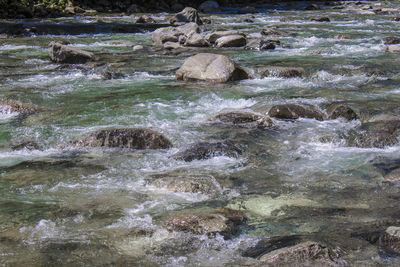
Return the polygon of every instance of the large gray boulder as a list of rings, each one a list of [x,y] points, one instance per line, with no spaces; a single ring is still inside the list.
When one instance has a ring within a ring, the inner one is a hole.
[[[195,23],[189,23],[176,27],[166,27],[160,28],[156,30],[152,33],[152,41],[153,45],[159,46],[163,46],[164,43],[169,42],[179,42],[182,37],[186,39],[190,36],[196,33],[200,33],[200,29],[198,25]]]
[[[183,64],[176,73],[176,80],[193,81],[205,81],[219,83],[224,83],[230,81],[234,81],[246,79],[249,77],[247,72],[237,65],[234,61],[227,57],[223,55],[214,54],[208,53],[201,53],[194,56],[187,58]]]
[[[185,42],[184,45],[188,47],[209,47],[210,45],[210,43],[206,41],[202,35],[197,33],[193,33],[188,36],[187,37]]]
[[[198,12],[196,9],[189,7],[187,7],[170,19],[170,23],[173,24],[183,24],[193,22],[199,25],[202,25],[202,22],[198,14]]]
[[[219,2],[208,0],[210,1],[206,1],[201,4],[198,9],[199,9],[200,12],[207,13],[215,13],[220,11],[220,7],[218,3]]]
[[[283,104],[279,105],[276,105],[271,108],[268,113],[270,117],[272,117],[280,119],[288,119],[292,120],[297,119],[301,117],[306,118],[312,118],[318,120],[323,120],[323,116],[322,113],[314,109],[308,107],[304,107],[299,105],[293,104]]]
[[[246,45],[246,38],[242,35],[236,34],[238,35],[231,35],[225,36],[218,38],[215,42],[216,47],[220,48],[223,47],[242,47]]]
[[[50,50],[49,55],[52,62],[59,63],[80,64],[90,62],[88,61],[93,61],[97,60],[96,56],[93,53],[76,48],[56,42],[52,42],[48,45],[50,46]]]
[[[85,147],[116,147],[120,148],[141,149],[166,149],[172,147],[172,143],[165,137],[161,134],[153,130],[148,129],[144,128],[114,128],[110,129],[105,129],[97,131],[82,139],[74,142],[75,145]]]

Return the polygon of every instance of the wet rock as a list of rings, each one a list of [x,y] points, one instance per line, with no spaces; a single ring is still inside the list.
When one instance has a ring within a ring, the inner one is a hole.
[[[135,51],[139,51],[144,50],[144,46],[142,45],[137,45],[133,46],[132,50]]]
[[[201,53],[194,56],[187,58],[183,64],[176,73],[176,79],[179,80],[190,81],[194,81],[198,80],[219,83],[224,83],[230,81],[234,81],[246,79],[249,77],[247,73],[233,61],[227,57],[222,55],[207,53]]]
[[[378,243],[381,246],[390,249],[399,254],[400,254],[400,227],[393,226],[389,226],[385,231],[380,237]]]
[[[253,128],[254,127],[269,127],[274,125],[270,118],[259,114],[248,111],[241,110],[227,109],[229,110],[224,110],[212,116],[209,120],[214,121],[219,121],[223,123],[232,124],[237,126]]]
[[[156,177],[156,180],[152,181],[150,184],[158,188],[165,188],[172,192],[176,192],[199,193],[214,196],[218,194],[221,190],[218,184],[214,178],[210,176],[191,175],[190,174],[186,175],[169,175],[162,177]]]
[[[248,38],[246,44],[245,49],[256,50],[272,50],[276,48],[277,47],[275,46],[280,44],[280,41],[276,40],[271,40],[259,38]]]
[[[180,12],[175,15],[170,21],[171,24],[181,24],[193,22],[199,25],[202,25],[202,22],[198,14],[198,11],[195,9],[190,7],[186,7]]]
[[[397,144],[398,142],[397,138],[393,135],[387,132],[383,131],[359,131],[351,130],[346,138],[346,145],[350,147],[371,148],[383,148],[387,146],[391,146]]]
[[[141,128],[123,128],[119,129],[118,128],[114,129],[106,129],[97,131],[82,139],[73,143],[78,146],[101,147],[117,147],[121,148],[142,149],[166,149],[172,147],[172,143],[165,137],[159,133],[155,131],[149,129]]]
[[[174,155],[174,159],[179,160],[183,160],[189,162],[195,160],[202,160],[207,159],[218,156],[222,156],[237,157],[242,154],[241,150],[237,147],[231,142],[217,142],[213,143],[205,142],[200,142],[191,145],[187,148],[179,152]]]
[[[400,45],[396,44],[391,45],[387,46],[386,50],[387,52],[396,53],[400,53]]]
[[[23,150],[21,149],[35,150],[40,149],[40,147],[38,143],[34,141],[30,140],[20,140],[18,141],[12,141],[11,144],[11,148],[14,150]]]
[[[278,236],[260,240],[254,247],[251,247],[242,252],[242,256],[245,257],[249,257],[256,258],[262,255],[281,248],[297,245],[295,244],[300,243],[301,239],[298,235],[294,235],[292,236]]]
[[[226,207],[222,207],[224,208],[218,208],[216,211],[216,213],[221,214],[236,224],[241,224],[245,223],[248,219],[243,210],[237,210]]]
[[[220,38],[225,36],[236,35],[240,35],[245,36],[244,33],[234,30],[230,30],[226,31],[215,31],[207,35],[206,35],[205,39],[209,42],[211,43],[215,43],[216,40]]]
[[[220,11],[220,7],[218,3],[215,1],[206,1],[201,4],[200,4],[199,8],[198,8],[200,12],[209,13],[215,13]]]
[[[327,17],[319,17],[317,18],[312,18],[311,21],[324,22],[330,22],[330,19]]]
[[[395,44],[400,44],[400,37],[392,36],[393,37],[388,37],[384,38],[384,44],[388,45]]]
[[[136,21],[135,23],[156,23],[156,21],[152,18],[146,15],[141,15]]]
[[[265,27],[261,30],[261,34],[263,35],[270,36],[282,36],[287,34],[286,32],[278,30],[278,28],[276,27]]]
[[[351,39],[351,37],[347,35],[343,34],[339,34],[334,37],[336,39],[343,40],[347,39]]]
[[[168,50],[172,50],[180,48],[181,48],[183,47],[179,44],[181,43],[175,42],[166,42],[163,44],[163,48]]]
[[[301,77],[303,76],[305,72],[303,68],[284,67],[272,66],[267,66],[269,67],[264,67],[257,70],[257,71],[261,77],[265,77],[270,76],[285,78]]]
[[[272,107],[269,111],[268,113],[270,117],[272,117],[280,119],[288,119],[292,120],[297,119],[301,117],[306,118],[312,118],[318,120],[323,120],[323,114],[318,111],[314,109],[308,107],[304,107],[299,105],[293,104],[280,104],[282,105],[277,105]]]
[[[326,110],[328,117],[326,118],[331,119],[343,118],[349,121],[358,119],[358,117],[354,110],[350,108],[347,104],[343,103],[333,103],[329,105]]]
[[[193,33],[187,37],[185,42],[184,45],[190,47],[209,47],[210,45],[210,43],[209,43],[205,40],[203,36],[197,33]]]
[[[246,38],[242,35],[227,35],[229,36],[224,36],[217,39],[215,42],[216,47],[220,48],[221,47],[242,47],[246,45]]]
[[[260,259],[261,262],[259,266],[339,266],[333,259],[331,249],[324,245],[316,242],[307,241],[291,247],[287,247],[272,251],[262,256]]]
[[[187,23],[187,24],[177,27],[166,27],[160,28],[156,30],[152,33],[152,41],[153,45],[162,46],[164,43],[169,42],[179,42],[180,38],[183,36],[186,38],[191,35],[195,33],[199,33],[201,31],[200,30],[197,24],[193,23]]]
[[[319,5],[315,4],[310,4],[304,9],[307,10],[320,10],[321,9]]]
[[[393,170],[386,174],[384,177],[385,180],[391,182],[400,182],[400,168],[397,168]]]
[[[396,21],[396,22],[400,21],[400,17],[394,17],[393,19],[392,17],[392,21]]]
[[[171,216],[164,221],[164,226],[170,231],[176,231],[189,232],[195,234],[204,235],[204,234],[210,237],[214,237],[217,233],[222,235],[226,237],[230,237],[238,232],[237,224],[231,220],[220,214],[183,212]]]
[[[35,113],[39,111],[39,107],[30,103],[23,103],[20,101],[12,100],[8,100],[6,101],[0,102],[0,113],[6,114],[13,113],[19,113],[25,115],[27,115]]]
[[[52,62],[59,63],[80,64],[89,62],[90,61],[96,61],[97,59],[93,53],[82,50],[69,46],[61,44],[57,42],[54,42],[50,43],[50,50],[49,55]]]
[[[254,7],[250,6],[246,6],[242,8],[241,7],[238,11],[238,14],[253,14],[258,13],[258,10]]]

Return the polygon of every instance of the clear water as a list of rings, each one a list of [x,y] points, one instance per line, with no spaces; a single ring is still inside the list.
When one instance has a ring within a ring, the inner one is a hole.
[[[346,100],[365,121],[380,115],[399,116],[400,84],[398,55],[386,53],[382,38],[398,34],[400,23],[391,21],[392,15],[361,15],[353,8],[343,10],[328,9],[304,12],[280,10],[255,15],[253,24],[242,22],[245,15],[212,15],[210,28],[239,29],[248,33],[260,31],[263,26],[277,26],[290,35],[277,38],[287,46],[267,51],[249,51],[241,49],[207,49],[189,50],[180,54],[168,54],[151,47],[151,34],[102,34],[71,36],[40,36],[0,39],[0,98],[35,103],[43,110],[22,120],[14,114],[0,114],[0,266],[43,266],[47,265],[84,266],[90,265],[191,266],[234,266],[255,264],[258,260],[241,256],[242,251],[252,246],[261,238],[284,235],[308,235],[342,249],[342,258],[349,264],[400,264],[400,257],[383,253],[380,249],[363,239],[351,236],[358,228],[369,230],[396,224],[398,220],[399,184],[385,182],[384,173],[376,164],[390,162],[400,158],[400,145],[381,149],[345,148],[342,143],[321,143],[320,137],[346,132],[360,125],[361,121],[345,122],[341,120],[321,121],[302,119],[295,122],[275,121],[277,128],[261,130],[223,127],[208,124],[207,117],[225,108],[243,108],[266,114],[271,106],[282,103],[310,104],[321,110],[334,100]],[[266,65],[303,67],[308,74],[303,78],[264,78],[219,85],[175,81],[174,74],[186,57],[199,51],[210,51],[227,55],[243,66],[252,69]],[[169,231],[162,227],[161,218],[176,210],[214,210],[219,207],[243,208],[249,219],[238,234],[229,240]],[[111,127],[148,127],[158,130],[173,142],[174,147],[166,151],[122,151],[110,149],[91,149],[79,151],[65,144],[97,129]],[[122,78],[106,80],[95,70],[62,69],[49,61],[47,43],[59,37],[68,39],[77,47],[94,52],[109,69],[125,74]],[[220,192],[215,196],[193,193],[174,193],[148,184],[154,175],[175,172],[213,177],[220,185]],[[201,161],[185,162],[171,160],[171,155],[186,145],[199,141],[218,141],[227,139],[234,141],[244,152],[239,158],[219,157]],[[10,150],[8,143],[15,140],[32,140],[43,146],[41,150]],[[313,16],[330,16],[332,23],[320,23],[309,21]],[[377,68],[382,74],[371,76],[360,67]],[[104,17],[103,21],[128,21],[129,17]],[[147,52],[133,51],[132,45],[143,44]],[[399,1],[387,1],[384,6],[400,7]],[[349,35],[351,39],[339,40],[333,37],[339,34]],[[93,22],[96,18],[86,18],[87,23]],[[162,13],[157,19],[167,19]]]

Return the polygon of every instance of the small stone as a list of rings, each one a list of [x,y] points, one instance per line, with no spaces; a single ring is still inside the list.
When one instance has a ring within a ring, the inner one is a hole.
[[[179,160],[183,160],[189,162],[195,160],[202,160],[209,159],[213,157],[220,156],[237,157],[242,154],[242,151],[231,142],[216,142],[212,143],[206,142],[200,142],[191,145],[187,148],[179,152],[174,155],[174,159]]]
[[[347,120],[348,121],[355,120],[359,117],[357,115],[347,104],[343,103],[333,103],[329,105],[326,110],[328,117],[328,119],[333,119],[342,118]]]

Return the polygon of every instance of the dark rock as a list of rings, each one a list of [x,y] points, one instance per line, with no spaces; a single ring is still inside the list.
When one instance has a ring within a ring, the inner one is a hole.
[[[220,189],[218,184],[213,177],[208,176],[192,175],[188,174],[184,175],[175,175],[164,175],[160,177],[156,177],[156,179],[150,183],[152,185],[159,188],[164,188],[172,192],[177,192],[200,193],[215,196],[220,193]]]
[[[97,60],[97,59],[93,53],[82,50],[72,47],[55,42],[52,42],[48,45],[50,45],[50,50],[49,55],[52,62],[59,63],[80,64],[88,62]]]
[[[141,15],[136,21],[136,23],[156,23],[156,21],[152,18],[146,15]]]
[[[85,147],[87,146],[92,147],[117,147],[121,148],[142,149],[166,149],[172,147],[172,143],[165,137],[159,133],[155,131],[149,129],[141,128],[124,128],[118,129],[106,129],[97,131],[82,139],[74,142],[75,145]]]
[[[311,21],[324,22],[330,22],[330,19],[327,17],[319,17],[317,18],[312,18]]]
[[[236,35],[242,35],[243,37],[245,36],[244,33],[234,30],[229,30],[227,31],[215,31],[207,35],[206,35],[205,39],[209,42],[211,43],[215,43],[216,40],[220,38],[225,36]]]
[[[355,120],[359,117],[357,115],[347,104],[343,103],[333,103],[329,105],[326,110],[328,117],[328,119],[332,119],[343,118],[349,121],[351,120]]]
[[[277,27],[265,27],[261,30],[261,34],[263,35],[270,36],[282,36],[287,34],[286,32],[278,30]]]
[[[249,257],[256,258],[262,255],[270,252],[274,250],[280,249],[284,247],[294,246],[298,243],[300,243],[301,239],[299,236],[295,235],[291,236],[278,236],[260,240],[254,247],[251,247],[242,252],[242,256],[245,257]]]
[[[337,35],[333,38],[342,40],[347,39],[351,39],[351,37],[347,35],[341,34]]]
[[[270,118],[262,115],[247,111],[239,110],[224,110],[216,114],[211,117],[210,120],[215,121],[219,121],[223,123],[227,123],[243,127],[269,127],[274,125]]]
[[[267,66],[269,67],[264,67],[257,70],[257,71],[261,77],[265,77],[270,76],[285,78],[302,77],[304,74],[304,69],[302,68],[285,67],[271,66]]]
[[[400,17],[396,17],[392,18],[392,21],[397,21],[395,22],[400,21]]]
[[[386,230],[380,237],[378,243],[382,247],[390,249],[399,254],[400,254],[400,227],[393,226],[389,226]]]
[[[230,81],[234,81],[246,79],[249,77],[247,73],[233,61],[227,57],[222,55],[207,53],[201,53],[194,56],[187,58],[183,64],[176,73],[176,79],[179,80],[190,81],[194,81],[198,80],[219,83],[224,83]]]
[[[391,146],[397,144],[398,142],[397,138],[393,135],[387,132],[383,131],[359,131],[351,130],[346,138],[346,145],[350,147],[371,148],[383,148],[387,146]]]
[[[392,36],[393,37],[388,37],[384,38],[384,44],[388,45],[395,44],[400,44],[400,37]]]
[[[196,9],[190,7],[186,7],[180,12],[175,15],[170,21],[171,24],[181,24],[193,22],[199,25],[202,25],[202,22],[200,18]]]
[[[319,5],[315,4],[310,4],[304,9],[307,10],[320,10],[321,9]]]
[[[174,155],[174,159],[179,160],[183,160],[189,162],[195,160],[203,160],[218,156],[222,156],[237,157],[242,154],[241,150],[232,143],[230,142],[217,142],[213,143],[205,142],[196,143],[191,145],[187,148],[179,152]]]
[[[216,47],[242,47],[246,45],[246,38],[242,35],[227,35],[229,36],[224,36],[217,39],[215,42]]]
[[[246,6],[242,8],[241,7],[238,11],[238,14],[251,14],[258,13],[258,10],[254,7],[250,6]]]
[[[318,111],[311,108],[305,107],[299,105],[293,104],[280,104],[282,105],[277,105],[272,107],[269,111],[269,116],[272,117],[280,119],[290,119],[292,120],[297,119],[301,117],[308,118],[312,118],[318,120],[323,120],[323,114]]]
[[[272,251],[262,256],[260,259],[261,262],[259,266],[326,266],[339,266],[333,259],[333,251],[326,246],[316,242],[307,241],[296,245],[291,247],[287,247]]]
[[[23,103],[20,101],[11,100],[7,100],[7,101],[0,102],[0,113],[6,113],[4,114],[13,113],[18,113],[26,115],[32,114],[40,110],[37,106],[30,103]]]
[[[14,150],[20,150],[25,149],[32,150],[36,150],[40,149],[40,148],[39,144],[34,141],[28,140],[24,140],[20,141],[15,141],[11,142],[11,148]]]
[[[200,12],[207,13],[215,13],[220,11],[220,7],[218,3],[219,2],[208,0],[210,1],[206,1],[201,4],[200,4],[199,8],[198,8]]]

